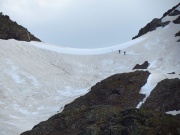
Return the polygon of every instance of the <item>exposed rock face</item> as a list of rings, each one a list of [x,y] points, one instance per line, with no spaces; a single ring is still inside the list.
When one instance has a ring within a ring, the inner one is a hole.
[[[158,112],[152,113],[154,112],[149,111],[133,109],[128,109],[124,111],[121,111],[121,108],[118,107],[105,105],[106,106],[96,106],[88,108],[80,108],[73,111],[75,112],[68,111],[64,111],[60,114],[57,114],[50,118],[48,121],[42,122],[34,127],[31,131],[24,132],[20,135],[142,135],[149,134],[147,135],[169,134],[174,135],[179,133],[180,121],[176,120],[173,116],[165,114]]]
[[[14,22],[9,18],[10,17],[6,15],[4,16],[1,12],[0,15],[0,39],[6,39],[4,40],[10,39],[14,39],[22,41],[41,41],[33,35],[25,28],[20,25],[19,25],[15,22]]]
[[[136,64],[134,68],[133,67],[133,71],[135,69],[147,69],[149,65],[148,61],[145,61],[142,65]]]
[[[178,24],[180,24],[180,16],[178,16],[178,18],[173,21],[173,23]]]
[[[131,39],[135,39],[149,32],[154,30],[158,27],[163,27],[169,24],[170,22],[171,21],[162,22],[161,19],[156,18],[154,19],[143,28],[141,28],[137,36],[136,36]]]
[[[143,85],[146,84],[147,80],[148,77],[150,73],[147,71],[136,71],[131,73],[127,73],[117,74],[112,76],[98,83],[90,89],[92,90],[84,96],[76,99],[75,101],[67,105],[66,105],[64,110],[73,110],[74,108],[89,107],[100,105],[109,105],[118,106],[122,109],[124,109],[128,107],[136,107],[140,101],[144,98],[144,95],[138,93]]]
[[[173,23],[178,24],[180,24],[180,16],[177,17],[179,18],[176,18],[173,22]],[[178,15],[176,14],[180,15],[180,11],[177,10],[175,11],[171,14],[175,15],[173,14]],[[180,31],[176,33],[175,36],[175,37],[180,36]],[[176,41],[179,42],[180,42],[180,38],[179,40]]]
[[[175,36],[175,37],[180,36],[180,31],[176,33]]]
[[[150,95],[147,99],[145,103],[143,104],[141,108],[146,109],[157,111],[165,112],[169,111],[180,110],[180,79],[165,79],[157,84],[157,85],[153,90]]]
[[[169,14],[169,16],[173,16],[180,15],[180,11],[178,10],[174,10],[173,12]]]
[[[178,13],[176,12],[180,13],[178,11],[174,11],[179,5],[180,7],[180,2],[179,4],[175,6],[171,9],[164,13],[162,17],[160,19],[158,18],[153,19],[153,20],[144,27],[140,29],[138,35],[137,35],[131,39],[135,39],[149,32],[154,30],[158,27],[163,27],[169,24],[170,22],[171,21],[162,22],[162,19],[168,15],[173,15]]]
[[[165,17],[171,13],[171,11],[172,13],[174,9],[175,10],[179,5],[180,7],[180,3],[178,4],[171,9],[170,9],[166,12],[165,12],[161,18],[161,19]]]

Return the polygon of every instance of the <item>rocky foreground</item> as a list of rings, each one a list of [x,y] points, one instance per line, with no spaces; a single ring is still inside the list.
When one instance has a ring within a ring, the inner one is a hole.
[[[176,107],[180,104],[179,99],[180,99],[179,94],[175,97],[175,93],[177,94],[180,88],[180,79],[165,80],[160,83],[154,90],[156,94],[152,93],[148,99],[147,104],[145,103],[143,109],[137,109],[135,108],[138,104],[145,96],[139,93],[140,89],[145,84],[150,73],[147,71],[136,71],[131,73],[116,74],[98,83],[92,87],[89,93],[84,96],[80,97],[70,104],[66,105],[62,113],[59,113],[53,116],[46,121],[42,122],[35,126],[33,128],[31,131],[26,131],[20,135],[36,135],[40,134],[45,135],[145,135],[162,135],[167,134],[176,135],[180,134],[180,120],[174,116],[163,113],[165,111],[161,109],[160,110],[158,105],[155,105],[150,108],[146,109],[145,106],[149,106],[151,102],[148,100],[164,96],[169,96],[169,98],[176,98],[173,103],[171,102],[165,102],[165,106],[170,107],[166,110],[176,109],[172,105],[175,101],[177,106]],[[157,98],[154,103],[156,104],[160,104],[164,101],[160,102]]]

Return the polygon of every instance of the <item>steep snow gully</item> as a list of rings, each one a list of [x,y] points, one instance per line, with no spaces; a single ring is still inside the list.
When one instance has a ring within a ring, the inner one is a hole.
[[[150,64],[147,70],[151,73],[146,85],[142,89],[140,92],[146,94],[145,98],[137,107],[139,108],[149,95],[158,82],[166,78],[180,78],[180,44],[177,42],[178,38],[173,36],[179,31],[179,24],[175,24],[171,22],[177,18],[177,16],[167,16],[161,21],[172,21],[165,27],[159,27],[154,31],[150,32],[143,36],[132,41],[126,43],[105,48],[93,49],[79,49],[63,47],[59,46],[36,42],[28,42],[12,40],[0,40],[0,63],[1,61],[0,70],[0,106],[1,110],[0,115],[0,135],[17,135],[24,131],[29,130],[36,124],[47,119],[54,114],[63,110],[64,105],[72,101],[78,97],[87,93],[92,86],[101,80],[116,73],[131,72],[133,67],[137,64],[140,64],[147,60]],[[178,114],[180,110],[170,110],[166,113]],[[175,72],[175,74],[166,74],[171,72]],[[124,55],[124,51],[127,53]]]

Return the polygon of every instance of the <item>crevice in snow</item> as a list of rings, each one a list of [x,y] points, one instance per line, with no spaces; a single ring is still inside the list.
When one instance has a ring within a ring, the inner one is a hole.
[[[71,74],[64,68],[60,67],[56,65],[51,62],[50,63],[50,64],[57,68],[61,70],[61,69],[66,73],[69,75]]]
[[[175,111],[170,111],[166,112],[166,114],[170,114],[176,116],[174,115],[180,114],[180,109],[179,111],[173,110]]]

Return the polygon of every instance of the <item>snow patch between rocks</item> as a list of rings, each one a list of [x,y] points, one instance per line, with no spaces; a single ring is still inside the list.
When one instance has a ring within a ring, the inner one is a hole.
[[[175,111],[170,111],[166,112],[166,114],[170,114],[176,116],[174,115],[180,114],[180,109],[179,111],[173,110]]]
[[[138,104],[136,108],[140,108],[142,105],[146,100],[150,94],[152,90],[153,90],[156,85],[154,85],[151,83],[153,76],[154,75],[150,74],[147,80],[147,82],[141,89],[139,93],[141,94],[145,94],[145,98],[142,100],[144,101],[142,101]]]

